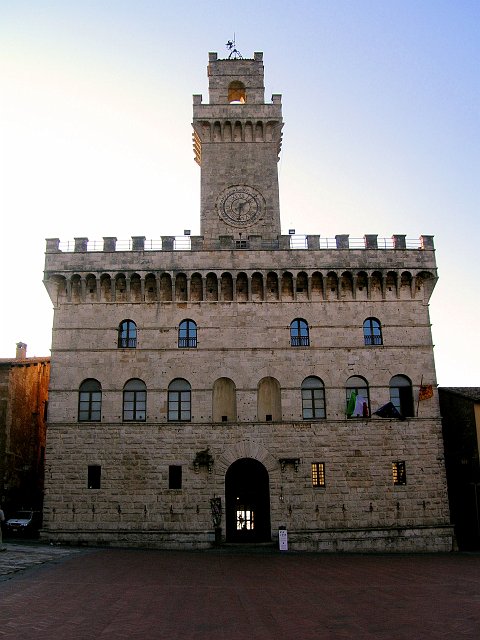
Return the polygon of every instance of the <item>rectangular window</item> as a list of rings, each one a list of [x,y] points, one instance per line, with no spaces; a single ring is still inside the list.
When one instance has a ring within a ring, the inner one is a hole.
[[[178,465],[169,465],[169,489],[182,489],[182,466]]]
[[[312,487],[325,487],[325,462],[313,462],[312,465]]]
[[[101,485],[101,465],[89,465],[88,470],[87,485],[89,489],[100,489]]]
[[[392,467],[393,485],[406,485],[406,470],[405,461],[397,461],[392,463]]]

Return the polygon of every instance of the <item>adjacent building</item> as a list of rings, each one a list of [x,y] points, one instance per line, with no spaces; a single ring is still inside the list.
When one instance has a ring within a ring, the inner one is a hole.
[[[439,391],[445,449],[445,455],[451,516],[455,529],[456,539],[460,550],[480,549],[480,465],[479,458],[480,426],[480,387],[440,387]]]
[[[0,501],[7,516],[20,508],[41,510],[43,499],[43,485],[46,430],[46,419],[50,365],[50,358],[27,357],[27,344],[18,342],[15,358],[0,360]]]
[[[280,528],[287,528],[290,549],[336,551],[446,551],[452,547],[440,418],[428,306],[437,277],[433,237],[424,235],[414,242],[399,234],[385,241],[372,234],[356,241],[343,234],[333,239],[282,234],[277,167],[283,130],[281,95],[265,102],[263,54],[255,53],[253,59],[221,59],[211,52],[208,65],[209,101],[193,95],[193,151],[201,172],[200,235],[151,239],[135,235],[127,247],[113,236],[104,238],[101,247],[80,236],[73,245],[47,239],[44,280],[54,308],[44,523],[43,536],[49,540],[172,548],[201,547],[227,542],[254,543],[276,542]]]

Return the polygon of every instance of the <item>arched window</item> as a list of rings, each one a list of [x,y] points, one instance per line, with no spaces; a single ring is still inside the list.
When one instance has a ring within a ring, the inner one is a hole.
[[[228,91],[228,103],[237,103],[244,104],[246,101],[246,95],[245,86],[242,82],[238,81],[233,81],[229,84]]]
[[[383,343],[382,337],[381,324],[379,320],[375,318],[368,318],[363,322],[364,341],[365,345],[382,345]]]
[[[80,384],[79,390],[78,421],[101,421],[101,414],[102,392],[101,385],[96,379],[86,379]]]
[[[278,380],[272,377],[265,377],[258,383],[257,394],[257,416],[259,421],[282,421],[281,395],[281,389]]]
[[[187,319],[181,322],[179,326],[178,335],[178,348],[197,348],[197,325],[193,320]]]
[[[137,344],[137,330],[136,323],[131,320],[124,320],[119,324],[118,335],[118,348],[136,348]]]
[[[359,376],[352,376],[347,380],[346,389],[346,413],[348,417],[370,417],[370,407],[368,383],[365,379]]]
[[[191,385],[184,379],[177,378],[170,383],[168,389],[168,421],[191,421]]]
[[[394,375],[390,381],[390,401],[400,413],[402,417],[410,417],[414,416],[414,409],[412,387],[410,379],[403,375]]]
[[[293,320],[290,326],[290,342],[291,346],[295,347],[300,346],[309,346],[309,329],[308,324],[305,320],[297,318],[298,319]]]
[[[325,396],[324,385],[321,379],[315,376],[311,376],[304,379],[301,386],[302,404],[302,416],[304,420],[308,420],[321,419],[326,417],[325,406]]]
[[[141,380],[137,379],[130,379],[125,385],[123,391],[123,421],[146,421],[146,406],[147,392],[145,383]]]
[[[212,413],[214,422],[230,422],[235,421],[237,416],[236,403],[236,388],[234,383],[230,378],[223,377],[215,380],[213,387],[213,400]]]

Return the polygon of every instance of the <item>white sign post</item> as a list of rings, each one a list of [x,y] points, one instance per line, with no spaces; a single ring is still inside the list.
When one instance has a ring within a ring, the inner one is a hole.
[[[288,533],[286,528],[279,528],[279,550],[282,551],[288,551]]]

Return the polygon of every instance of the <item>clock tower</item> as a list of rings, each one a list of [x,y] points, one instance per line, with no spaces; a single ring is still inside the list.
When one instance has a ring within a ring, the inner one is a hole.
[[[195,159],[201,168],[201,231],[205,245],[214,247],[221,237],[230,237],[237,241],[247,240],[254,236],[259,237],[267,244],[277,239],[280,234],[280,215],[277,165],[281,146],[282,128],[281,95],[273,95],[271,103],[265,104],[263,54],[257,52],[252,59],[232,58],[219,60],[216,53],[209,53],[208,77],[209,81],[209,104],[202,104],[202,95],[193,95],[193,133]]]

